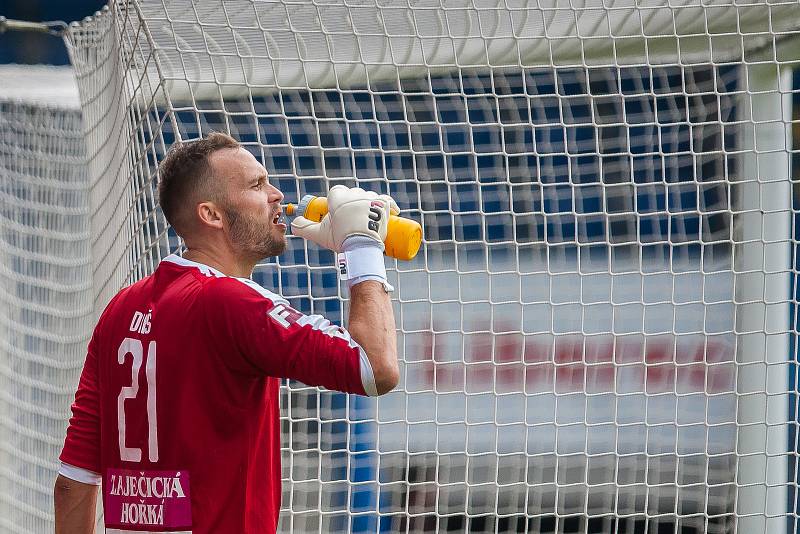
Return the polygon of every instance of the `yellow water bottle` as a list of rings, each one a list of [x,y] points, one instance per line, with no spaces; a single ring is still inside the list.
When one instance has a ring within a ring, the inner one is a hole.
[[[386,255],[401,260],[411,260],[416,256],[421,244],[422,233],[420,224],[413,220],[393,215],[390,215],[387,230],[387,235],[384,242]],[[312,221],[317,222],[321,221],[328,212],[327,198],[310,195],[305,195],[297,206],[289,203],[286,207],[286,214],[290,216],[300,215]]]

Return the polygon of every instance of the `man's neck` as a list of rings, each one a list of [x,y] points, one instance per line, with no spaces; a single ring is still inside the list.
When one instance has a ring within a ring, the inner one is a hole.
[[[232,254],[219,253],[214,251],[189,247],[183,255],[185,259],[206,265],[215,269],[228,276],[243,278],[249,278],[256,264],[249,261],[234,258]]]

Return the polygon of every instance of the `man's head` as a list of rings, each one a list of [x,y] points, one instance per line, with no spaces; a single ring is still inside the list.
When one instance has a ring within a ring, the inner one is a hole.
[[[205,138],[172,146],[159,168],[159,202],[167,220],[190,248],[200,246],[199,241],[214,236],[224,239],[235,255],[256,260],[281,254],[286,246],[286,226],[278,221],[283,193],[268,183],[266,169],[232,137],[221,133],[212,133]]]

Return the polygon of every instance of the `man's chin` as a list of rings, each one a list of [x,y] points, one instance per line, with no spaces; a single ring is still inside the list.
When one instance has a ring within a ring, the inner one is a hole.
[[[259,250],[259,254],[262,259],[279,256],[284,253],[286,249],[288,244],[286,236],[281,236],[281,239],[265,243],[263,248]]]
[[[286,250],[288,243],[285,237],[284,237],[282,241],[277,244],[276,248],[271,255],[272,256],[279,256],[283,254]]]

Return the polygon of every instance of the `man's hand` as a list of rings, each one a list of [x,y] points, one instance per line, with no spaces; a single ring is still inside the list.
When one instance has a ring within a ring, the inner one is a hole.
[[[395,202],[387,195],[381,195],[358,188],[348,188],[339,184],[331,188],[327,197],[329,212],[318,224],[301,216],[296,217],[292,224],[292,233],[335,252],[341,252],[343,243],[348,237],[360,235],[376,240],[382,246],[386,236],[389,214],[397,215],[399,210]]]

